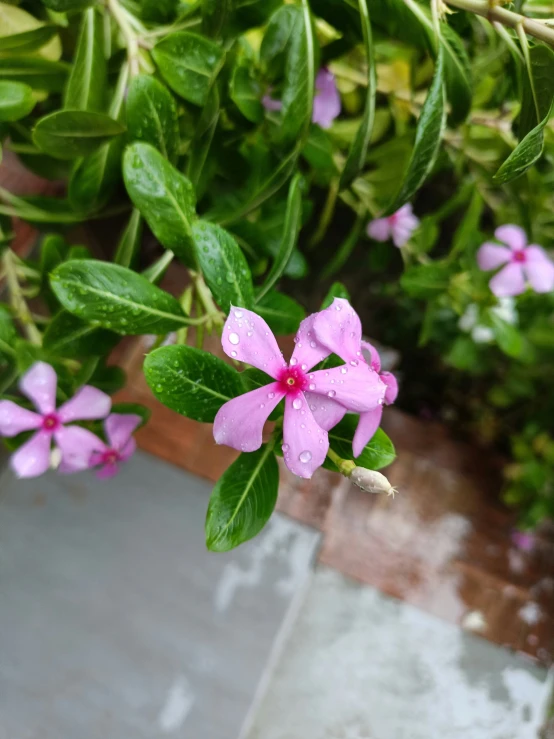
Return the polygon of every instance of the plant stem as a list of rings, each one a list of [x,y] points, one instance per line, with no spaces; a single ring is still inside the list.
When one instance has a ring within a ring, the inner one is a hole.
[[[129,72],[131,77],[138,75],[140,70],[139,51],[138,38],[129,21],[127,12],[122,8],[117,0],[107,0],[107,7],[118,26],[125,41],[127,51],[129,66]]]
[[[324,238],[334,213],[339,189],[339,178],[334,178],[330,184],[326,200],[319,222],[318,226],[308,244],[308,248],[313,248]]]
[[[336,273],[344,264],[347,260],[358,241],[362,232],[366,217],[365,212],[358,216],[351,230],[331,260],[327,265],[322,274],[323,279],[329,277]]]
[[[335,452],[329,447],[327,454],[329,458],[335,465],[343,476],[349,477],[353,470],[356,466],[352,460],[346,460],[342,458]]]
[[[26,302],[17,276],[16,261],[17,257],[9,248],[4,252],[3,259],[3,263],[6,280],[10,298],[10,302],[16,317],[22,325],[24,331],[29,341],[39,347],[42,343],[42,338],[40,332],[35,324],[30,310]]]

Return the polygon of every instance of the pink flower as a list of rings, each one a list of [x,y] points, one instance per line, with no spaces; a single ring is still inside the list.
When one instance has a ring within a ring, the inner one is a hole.
[[[375,433],[380,424],[384,405],[392,404],[396,399],[398,392],[398,385],[395,376],[388,372],[381,372],[381,361],[377,351],[370,343],[361,340],[362,331],[360,319],[350,305],[347,300],[335,298],[331,306],[317,314],[314,323],[314,330],[317,341],[348,363],[359,360],[366,363],[362,350],[366,351],[369,356],[368,366],[378,374],[386,389],[385,393],[380,403],[360,414],[359,422],[353,440],[353,451],[354,457],[358,457]]]
[[[413,214],[411,204],[408,203],[390,216],[372,220],[368,225],[367,230],[367,234],[373,239],[380,242],[384,242],[392,238],[394,245],[400,248],[405,245],[414,231],[419,226],[420,220]]]
[[[267,93],[262,97],[262,104],[266,111],[275,112],[282,110],[282,101],[272,98],[269,93],[270,88]]]
[[[511,540],[514,545],[519,549],[523,551],[528,552],[532,551],[535,545],[535,540],[533,534],[517,530],[511,533]]]
[[[228,356],[256,367],[272,377],[274,382],[230,400],[219,409],[214,422],[214,438],[218,444],[225,444],[243,452],[253,452],[261,446],[263,426],[270,414],[281,400],[285,400],[283,432],[283,451],[286,465],[294,474],[308,479],[325,459],[329,445],[327,430],[338,422],[346,409],[361,412],[375,408],[384,398],[386,388],[375,371],[364,362],[354,360],[340,367],[310,372],[311,368],[332,353],[316,341],[313,329],[316,313],[303,320],[295,338],[296,346],[288,365],[284,360],[274,336],[266,323],[261,317],[246,309],[232,307],[222,335],[222,346]]]
[[[338,117],[341,111],[341,101],[335,81],[335,77],[327,68],[323,67],[319,71],[316,77],[315,84],[316,92],[313,103],[312,122],[319,125],[325,129],[329,128],[334,120]]]
[[[55,370],[48,364],[37,361],[20,380],[20,391],[33,402],[38,412],[34,412],[21,407],[9,400],[0,401],[0,434],[9,438],[29,430],[36,430],[35,434],[12,455],[10,463],[18,477],[34,477],[42,474],[50,467],[50,451],[53,437],[62,454],[62,459],[89,444],[94,434],[78,426],[65,426],[73,421],[98,419],[107,416],[111,407],[111,400],[108,395],[91,386],[84,386],[69,400],[56,410],[56,399],[57,377]]]
[[[480,268],[484,271],[492,270],[505,265],[491,280],[489,284],[491,291],[498,297],[515,296],[524,292],[528,282],[536,293],[546,293],[554,289],[554,265],[542,248],[537,245],[527,245],[527,238],[523,229],[515,225],[505,225],[496,229],[495,237],[508,246],[503,246],[489,242],[483,244],[478,251],[477,260]]]

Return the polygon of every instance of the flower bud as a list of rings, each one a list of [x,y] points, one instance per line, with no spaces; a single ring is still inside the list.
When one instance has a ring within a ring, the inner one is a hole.
[[[375,494],[385,493],[394,496],[397,490],[393,487],[385,476],[378,472],[357,466],[352,471],[350,475],[350,480],[361,489],[367,492]]]

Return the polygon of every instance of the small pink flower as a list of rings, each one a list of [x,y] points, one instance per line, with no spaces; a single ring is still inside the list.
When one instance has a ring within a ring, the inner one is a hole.
[[[511,533],[511,541],[516,547],[522,551],[528,552],[532,551],[535,545],[535,540],[533,534],[517,530]]]
[[[33,402],[38,412],[27,410],[8,400],[0,401],[0,436],[12,437],[29,430],[38,431],[11,456],[10,464],[18,477],[34,477],[42,474],[50,467],[50,452],[53,437],[62,454],[62,458],[89,445],[94,434],[78,426],[65,426],[75,420],[90,420],[103,418],[108,414],[111,407],[111,400],[108,395],[91,386],[84,386],[69,400],[56,410],[56,399],[57,377],[55,370],[48,364],[37,361],[20,380],[20,391]]]
[[[487,242],[480,247],[477,256],[478,266],[484,271],[489,271],[504,266],[491,280],[489,284],[491,291],[498,297],[521,295],[524,291],[528,282],[536,293],[547,293],[554,289],[554,265],[545,252],[539,245],[527,245],[527,238],[523,229],[515,225],[505,225],[496,229],[494,237],[508,246],[502,246],[495,243]]]
[[[318,314],[311,315],[302,322],[295,338],[296,346],[288,365],[284,360],[274,336],[266,323],[260,316],[246,309],[232,307],[222,335],[222,346],[228,356],[256,367],[272,377],[274,382],[228,401],[219,409],[214,422],[214,438],[218,444],[225,444],[242,452],[252,452],[261,447],[263,426],[271,413],[281,400],[285,398],[285,408],[283,430],[283,451],[286,465],[296,475],[308,479],[324,461],[329,447],[327,430],[340,420],[346,408],[359,413],[374,408],[383,400],[386,388],[375,371],[358,357],[341,367],[310,372],[311,368],[332,353],[316,341],[313,329],[314,320]]]
[[[400,248],[405,245],[410,238],[412,234],[419,225],[420,221],[413,213],[411,204],[408,203],[390,216],[372,220],[367,227],[367,234],[373,239],[380,242],[384,242],[392,238],[394,245]]]
[[[354,457],[358,457],[375,433],[380,424],[384,405],[389,405],[395,402],[398,392],[398,386],[395,376],[388,372],[381,372],[381,361],[377,351],[370,343],[361,340],[362,331],[360,319],[346,300],[335,298],[331,306],[317,314],[314,323],[314,330],[317,341],[348,363],[360,359],[365,363],[361,350],[365,350],[369,356],[368,366],[378,374],[386,389],[385,394],[380,404],[360,414],[359,422],[353,440],[353,449]]]
[[[312,122],[319,125],[325,129],[329,128],[334,120],[338,117],[341,111],[341,99],[336,84],[335,77],[327,68],[323,67],[319,71],[316,77],[315,84],[316,93],[314,97],[313,105]]]
[[[262,104],[265,110],[272,112],[279,112],[282,108],[282,101],[272,98],[269,93],[271,91],[269,90],[262,98]]]

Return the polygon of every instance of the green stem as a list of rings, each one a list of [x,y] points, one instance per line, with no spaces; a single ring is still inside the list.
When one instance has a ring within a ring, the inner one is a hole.
[[[129,63],[129,73],[131,77],[138,75],[140,71],[139,50],[138,37],[129,21],[128,14],[121,6],[117,0],[107,0],[107,7],[119,28],[124,39]]]
[[[327,265],[322,274],[323,279],[329,277],[336,273],[345,263],[351,254],[359,239],[366,219],[365,213],[358,216],[350,232],[332,259]]]
[[[342,458],[335,452],[329,447],[327,454],[329,458],[335,465],[341,474],[346,477],[349,477],[353,470],[356,466],[352,460],[346,460]]]
[[[309,242],[308,248],[312,248],[322,241],[327,231],[335,210],[339,188],[340,178],[336,178],[331,181],[324,207],[317,228]]]
[[[23,295],[22,289],[18,280],[16,262],[17,256],[8,248],[4,253],[3,258],[4,271],[10,298],[10,303],[16,317],[22,325],[24,331],[29,341],[33,344],[40,346],[42,342],[41,334],[35,324],[31,313]]]

